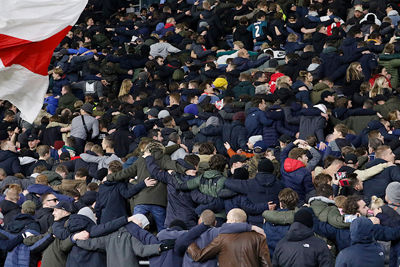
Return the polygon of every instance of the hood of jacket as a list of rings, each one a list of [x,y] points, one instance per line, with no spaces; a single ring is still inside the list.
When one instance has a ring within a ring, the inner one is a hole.
[[[211,126],[219,126],[220,124],[218,117],[214,116],[210,117],[209,117],[206,122],[206,127]]]
[[[387,15],[390,16],[398,16],[399,14],[397,10],[392,10],[390,11],[389,11]]]
[[[42,208],[44,207],[41,208],[37,210],[36,211],[34,217],[37,220],[41,219],[42,217],[46,217],[52,214],[53,213],[53,209],[51,208]]]
[[[351,242],[352,244],[361,243],[370,243],[374,242],[373,233],[373,224],[368,218],[364,217],[359,217],[352,222],[350,226],[350,232]]]
[[[72,233],[73,233],[85,230],[90,231],[90,228],[96,224],[91,220],[91,219],[86,216],[78,214],[74,214],[70,216],[68,223],[68,230]]]
[[[8,224],[6,228],[8,232],[15,233],[19,233],[25,229],[29,224],[34,223],[35,223],[35,221],[32,215],[26,214],[18,214],[13,220],[13,221]]]
[[[19,210],[20,210],[20,206],[17,204],[13,202],[6,200],[4,200],[0,202],[0,212],[4,214],[2,215],[6,214],[12,210],[18,209]]]
[[[332,200],[323,196],[318,196],[314,197],[311,197],[308,202],[310,205],[313,201],[317,200],[315,201],[321,201],[329,205],[331,204],[335,205],[335,202]]]
[[[298,222],[294,222],[290,227],[288,232],[287,235],[287,240],[290,241],[301,241],[306,239],[314,235],[314,233],[312,229]]]
[[[329,89],[329,86],[326,84],[322,82],[320,82],[315,85],[313,87],[312,91],[319,92],[324,90]]]
[[[276,176],[270,173],[262,172],[258,172],[255,177],[255,178],[260,185],[264,187],[267,187],[272,185],[276,180]]]
[[[303,167],[305,167],[304,163],[300,161],[295,159],[287,158],[284,162],[284,170],[287,172],[293,172]]]
[[[207,179],[215,179],[213,178],[224,176],[221,173],[221,172],[214,170],[208,170],[204,172],[203,177]]]
[[[152,152],[152,156],[153,156],[155,160],[161,160],[164,156],[164,155],[163,151],[159,150]]]

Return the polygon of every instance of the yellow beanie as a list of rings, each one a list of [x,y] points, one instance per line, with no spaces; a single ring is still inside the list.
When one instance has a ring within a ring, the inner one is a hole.
[[[226,79],[224,78],[217,78],[213,83],[213,84],[216,88],[227,89],[228,83]]]

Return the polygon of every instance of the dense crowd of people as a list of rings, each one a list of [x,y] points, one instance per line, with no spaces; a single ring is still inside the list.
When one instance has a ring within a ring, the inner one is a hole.
[[[0,108],[0,261],[5,266],[84,267],[95,266],[230,266],[388,266],[400,266],[400,86],[399,81],[400,53],[399,2],[386,0],[240,0],[193,0],[159,1],[135,13],[131,1],[103,1],[91,0],[78,21],[54,52],[49,69],[49,86],[41,112],[33,124],[23,120],[18,109],[8,101],[2,101]]]

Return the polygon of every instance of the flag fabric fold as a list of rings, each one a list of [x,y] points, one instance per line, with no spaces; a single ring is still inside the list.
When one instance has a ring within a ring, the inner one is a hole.
[[[31,123],[33,122],[42,107],[44,96],[47,90],[49,81],[47,70],[54,50],[61,41],[76,22],[87,3],[87,0],[60,0],[56,1],[44,0],[0,0],[0,99],[7,100],[14,104],[22,112],[22,118]]]

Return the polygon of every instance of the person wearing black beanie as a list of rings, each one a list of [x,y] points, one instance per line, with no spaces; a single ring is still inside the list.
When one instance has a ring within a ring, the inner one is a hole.
[[[309,210],[310,209],[303,208],[301,209],[295,213],[294,218],[294,222],[298,222],[310,228],[313,228],[313,219],[312,215]]]
[[[274,171],[274,167],[272,161],[266,158],[263,158],[259,160],[258,168],[258,172],[271,173],[271,175]]]

